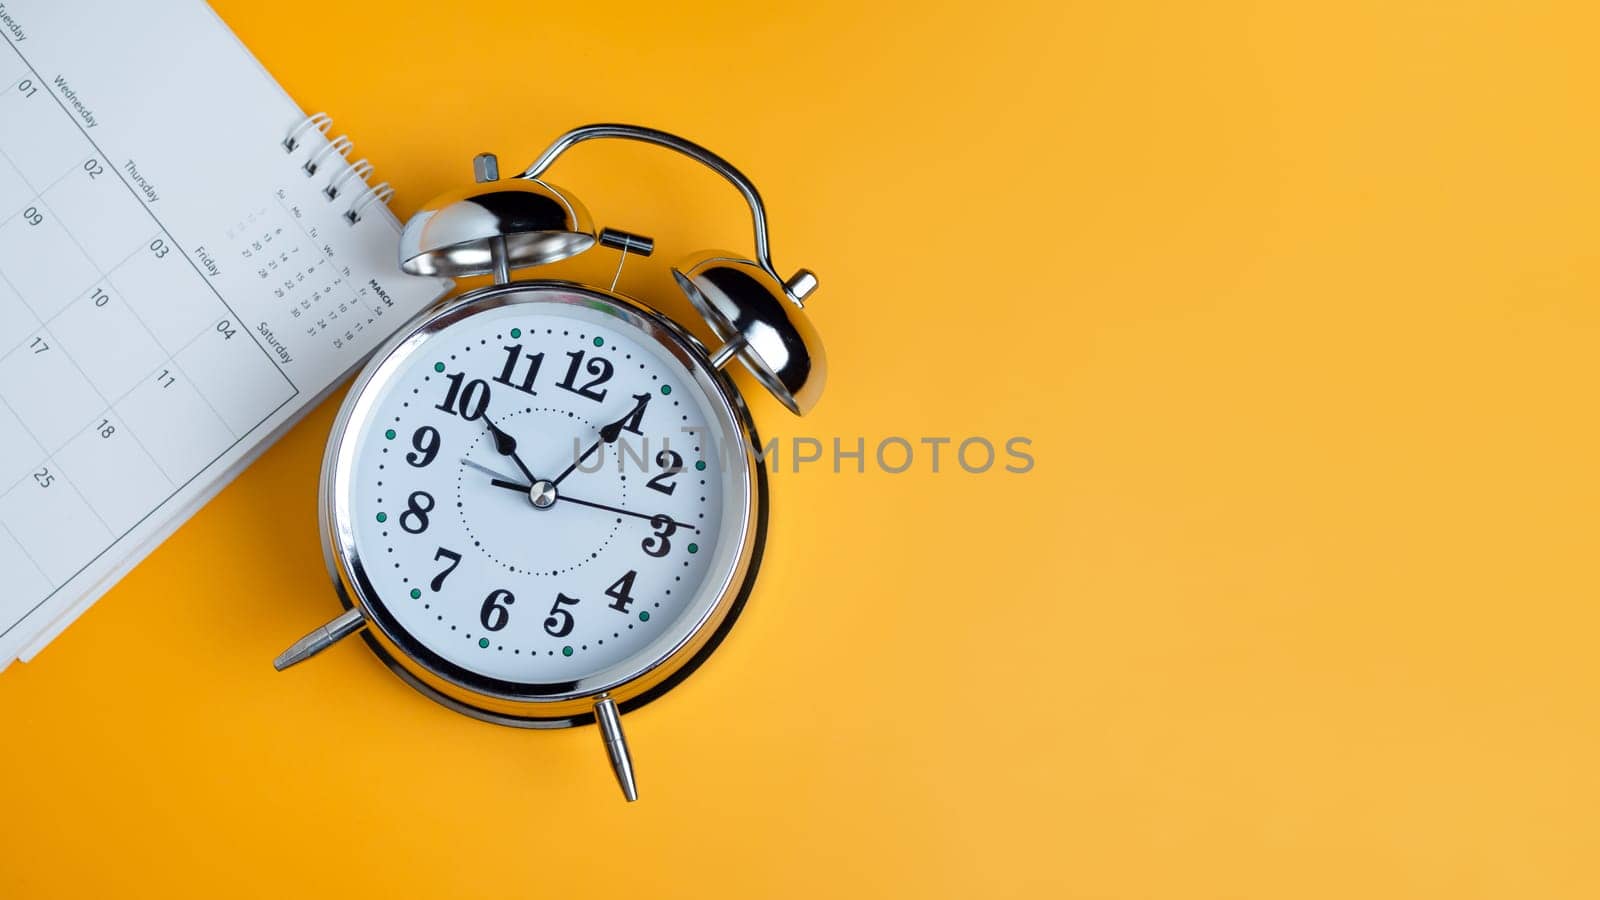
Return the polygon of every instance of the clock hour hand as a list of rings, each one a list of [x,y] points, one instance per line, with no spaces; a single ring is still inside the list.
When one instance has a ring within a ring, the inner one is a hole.
[[[563,494],[560,497],[560,502],[566,502],[611,512],[617,514],[648,520],[654,522],[669,523],[676,527],[698,532],[697,527],[661,514],[640,513],[576,498]]]
[[[562,472],[551,481],[552,485],[558,485],[602,445],[616,442],[625,428],[637,429],[639,420],[642,416],[645,408],[652,397],[648,394],[633,395],[636,404],[620,419],[601,427],[599,438],[593,443]]]
[[[493,436],[496,452],[511,459],[520,471],[529,479],[530,483],[538,480],[516,453],[517,443],[513,436],[496,426],[489,418],[485,413],[482,417]]]

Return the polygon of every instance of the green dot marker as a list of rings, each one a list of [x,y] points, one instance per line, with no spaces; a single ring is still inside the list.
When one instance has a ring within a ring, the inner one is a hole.
[[[489,640],[486,638],[480,638],[478,644],[480,648],[487,648],[489,645]]]
[[[410,592],[410,597],[413,599],[420,599],[421,595],[420,589],[413,588]]]
[[[436,362],[433,369],[437,372],[444,372],[445,368],[445,364],[442,362]]]
[[[383,523],[387,521],[387,514],[384,512],[379,512],[376,516],[376,521]]]
[[[666,395],[670,395],[672,389],[670,385],[662,385],[660,390],[661,394]]]
[[[512,328],[510,331],[510,336],[513,338],[520,338],[522,331],[518,328]]]
[[[704,460],[700,460],[695,463],[695,468],[699,471],[703,471],[706,469],[707,465]]]
[[[396,438],[397,434],[394,429],[388,429],[385,433],[386,439],[392,440]]]
[[[699,548],[697,544],[692,542],[687,545],[688,552],[692,554],[697,553]]]
[[[572,647],[569,645],[562,648],[562,652],[563,656],[568,657],[572,656],[574,651]]]
[[[604,339],[598,336],[593,339],[593,345],[596,347],[602,347],[604,344]]]
[[[641,611],[638,617],[641,622],[647,622],[650,617],[650,613],[647,611]]]

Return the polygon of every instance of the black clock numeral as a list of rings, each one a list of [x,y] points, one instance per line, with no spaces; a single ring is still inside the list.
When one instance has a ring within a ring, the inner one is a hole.
[[[423,491],[416,491],[409,496],[407,509],[399,516],[399,523],[402,529],[411,534],[421,534],[428,528],[428,513],[434,509],[435,501],[431,495]]]
[[[460,554],[440,546],[436,552],[434,560],[448,559],[450,563],[430,581],[430,589],[436,593],[441,591],[446,577],[451,574],[460,563],[462,558]]]
[[[642,418],[651,399],[651,394],[638,394],[632,396],[636,403],[633,409],[622,419],[614,423],[614,427],[642,436],[641,426]]]
[[[544,621],[543,626],[546,633],[553,637],[564,637],[571,633],[576,623],[572,612],[561,607],[565,605],[575,605],[579,603],[579,599],[569,597],[564,594],[558,593],[555,603],[551,607],[550,614]]]
[[[446,376],[450,384],[445,400],[435,408],[448,413],[458,414],[468,421],[475,421],[484,414],[490,398],[490,390],[486,382],[476,379],[465,382],[465,374],[457,372]]]
[[[616,600],[608,607],[621,612],[628,613],[628,607],[633,601],[631,590],[637,574],[637,570],[630,570],[603,592]]]
[[[508,624],[510,616],[508,607],[516,601],[511,591],[503,589],[498,589],[490,593],[485,599],[480,610],[480,621],[484,628],[492,632],[501,630]]]
[[[408,452],[405,457],[407,462],[414,467],[423,468],[429,465],[437,456],[441,443],[440,435],[437,429],[431,426],[422,426],[415,431],[412,438],[412,442],[415,452]]]
[[[670,543],[669,538],[677,529],[677,523],[666,515],[658,515],[651,518],[650,524],[656,530],[654,536],[645,538],[641,543],[642,550],[651,557],[658,558],[665,556],[670,551]]]
[[[683,459],[679,453],[664,449],[655,456],[655,463],[663,468],[662,472],[648,480],[647,487],[670,496],[674,492],[676,485],[667,481],[683,471]]]
[[[528,394],[534,394],[533,386],[539,369],[544,357],[544,353],[532,354],[522,354],[523,345],[519,344],[503,347],[506,352],[506,360],[500,374],[492,380]],[[518,383],[512,380],[523,357],[530,363],[526,374]]]
[[[596,391],[596,387],[610,380],[615,371],[612,364],[602,357],[592,357],[584,367],[585,352],[580,350],[566,354],[571,360],[564,378],[558,386],[595,401],[603,401],[607,392],[603,389]],[[595,377],[580,387],[574,387],[580,368],[585,368],[587,372]]]

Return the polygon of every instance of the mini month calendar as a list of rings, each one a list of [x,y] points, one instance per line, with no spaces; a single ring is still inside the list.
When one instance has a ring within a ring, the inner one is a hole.
[[[398,223],[384,204],[390,194],[326,116],[306,116],[203,2],[182,0],[135,4],[101,0],[0,2],[0,250],[0,666],[35,653],[363,360],[386,335],[449,288],[448,282],[401,275],[397,259]]]

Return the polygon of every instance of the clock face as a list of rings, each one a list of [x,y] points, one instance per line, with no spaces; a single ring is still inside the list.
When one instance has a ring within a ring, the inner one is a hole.
[[[362,387],[338,446],[334,488],[339,543],[355,562],[366,605],[389,637],[435,672],[479,690],[510,696],[561,697],[607,689],[659,663],[692,637],[734,585],[751,522],[751,486],[743,430],[710,371],[669,330],[600,294],[521,285],[444,311],[397,346]]]

